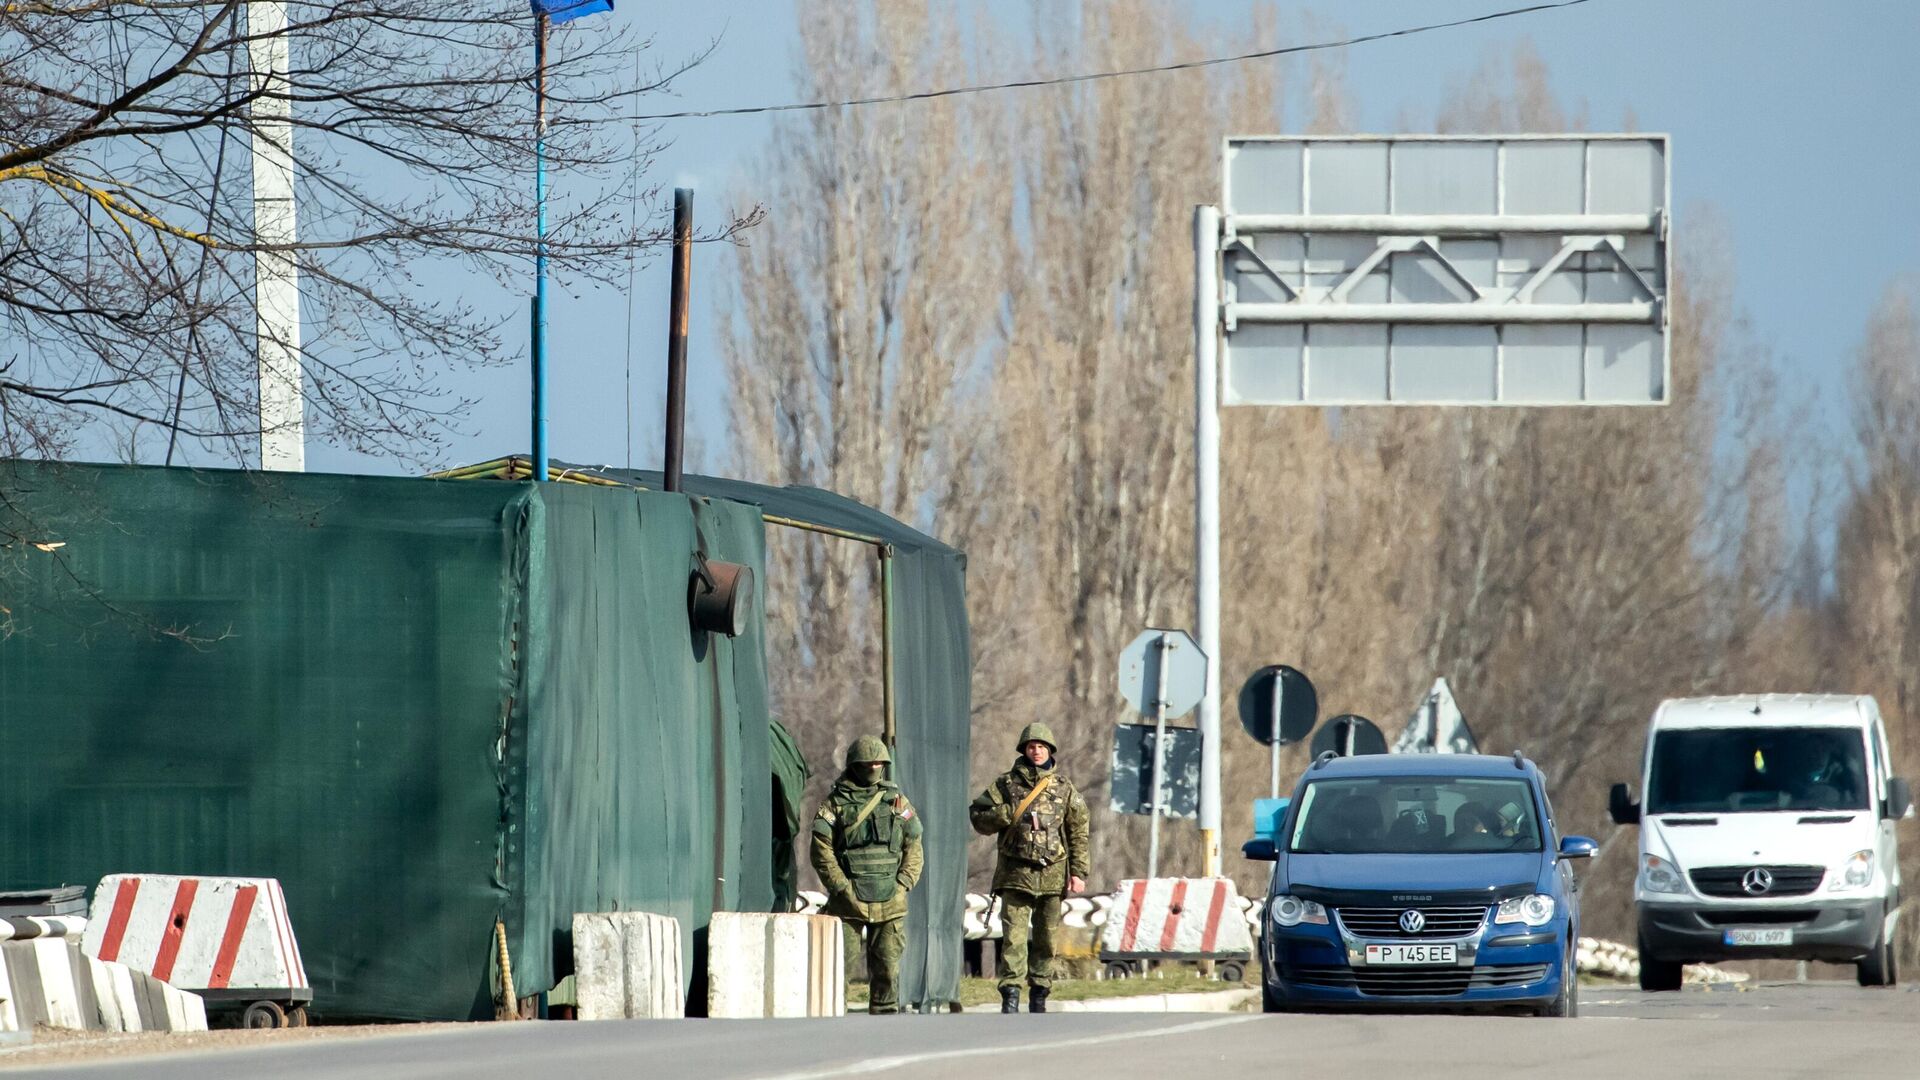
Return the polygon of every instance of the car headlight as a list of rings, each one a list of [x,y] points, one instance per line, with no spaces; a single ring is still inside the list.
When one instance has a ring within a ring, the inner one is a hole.
[[[1874,863],[1874,853],[1871,849],[1854,852],[1843,864],[1841,870],[1829,887],[1829,891],[1863,888],[1872,882]]]
[[[1678,867],[1672,863],[1649,854],[1644,856],[1641,874],[1641,884],[1644,890],[1650,893],[1661,893],[1680,894],[1686,892],[1686,885]]]
[[[1494,920],[1496,924],[1522,923],[1534,927],[1543,926],[1552,920],[1555,909],[1555,901],[1550,895],[1536,894],[1504,900],[1499,904]]]
[[[1304,923],[1325,925],[1329,922],[1326,910],[1322,904],[1289,895],[1281,895],[1273,898],[1270,905],[1274,922],[1280,927],[1294,927]]]

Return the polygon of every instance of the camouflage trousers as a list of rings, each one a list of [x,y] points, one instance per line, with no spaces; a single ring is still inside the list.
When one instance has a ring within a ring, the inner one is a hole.
[[[900,961],[905,949],[904,917],[873,923],[865,923],[842,918],[846,972],[850,978],[864,953],[869,979],[868,1012],[875,1014],[898,1012],[897,989]]]
[[[1057,894],[1037,895],[1015,890],[1002,890],[998,894],[1002,901],[1002,920],[1004,931],[1000,949],[998,987],[1019,987],[1022,983],[1039,988],[1050,987],[1053,974],[1054,936],[1061,920],[1061,897]]]

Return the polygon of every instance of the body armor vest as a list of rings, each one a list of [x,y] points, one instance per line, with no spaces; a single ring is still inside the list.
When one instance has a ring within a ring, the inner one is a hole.
[[[906,829],[895,804],[900,795],[896,788],[886,787],[879,792],[879,800],[864,819],[855,824],[855,820],[875,793],[872,789],[837,789],[832,803],[836,819],[834,847],[840,866],[853,884],[855,896],[863,902],[876,903],[892,899],[898,890],[898,879],[906,837]]]

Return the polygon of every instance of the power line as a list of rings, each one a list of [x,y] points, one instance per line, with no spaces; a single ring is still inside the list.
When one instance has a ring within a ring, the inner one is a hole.
[[[659,121],[829,109],[924,100],[1013,89],[1054,86],[1141,75],[1190,70],[1294,54],[1335,49],[1580,5],[1590,0],[1559,0],[1444,22],[1404,28],[1333,41],[1291,46],[1164,65],[948,88],[910,93],[860,98],[639,115],[631,118],[636,121]]]

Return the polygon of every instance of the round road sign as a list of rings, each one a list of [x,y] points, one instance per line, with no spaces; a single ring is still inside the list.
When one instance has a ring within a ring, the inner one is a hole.
[[[1343,714],[1329,720],[1315,732],[1310,747],[1312,756],[1316,758],[1329,751],[1347,757],[1350,745],[1352,756],[1387,753],[1386,739],[1380,729],[1370,719],[1354,714]]]
[[[1263,744],[1273,745],[1277,738],[1273,729],[1275,690],[1279,687],[1281,712],[1277,741],[1281,746],[1295,743],[1306,737],[1312,729],[1318,714],[1317,691],[1306,675],[1288,665],[1269,665],[1254,672],[1242,687],[1238,700],[1240,720],[1248,734]]]

